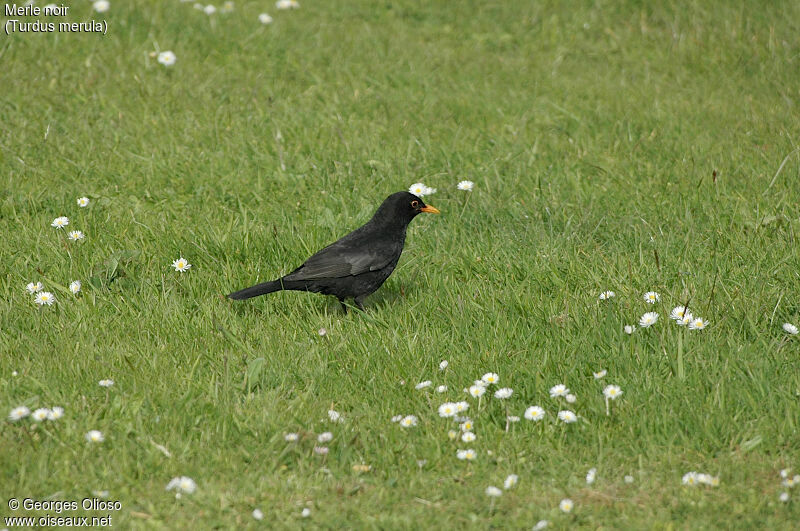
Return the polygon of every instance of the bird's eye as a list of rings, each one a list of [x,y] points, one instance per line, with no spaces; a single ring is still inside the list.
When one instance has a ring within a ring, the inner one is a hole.
[[[419,204],[420,203],[416,200],[415,200],[411,202],[412,209],[413,208],[418,208]]]

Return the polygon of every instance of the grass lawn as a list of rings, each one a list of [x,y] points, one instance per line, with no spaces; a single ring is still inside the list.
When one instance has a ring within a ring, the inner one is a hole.
[[[208,15],[188,2],[131,0],[96,14],[90,2],[74,2],[63,22],[108,21],[108,34],[52,32],[0,34],[0,225],[4,233],[0,287],[0,410],[64,407],[60,420],[0,420],[0,516],[107,516],[122,529],[343,528],[393,529],[530,528],[543,519],[554,528],[659,529],[793,529],[800,519],[800,489],[782,485],[781,469],[800,474],[800,337],[784,332],[783,323],[800,324],[800,111],[800,3],[795,1],[561,2],[302,0],[300,9],[278,10],[272,2],[237,1],[232,12]],[[361,312],[342,313],[335,298],[288,291],[237,303],[221,295],[289,272],[313,252],[367,221],[384,197],[417,181],[438,189],[424,198],[443,212],[413,220],[399,267]],[[11,498],[46,501],[103,498],[121,503],[119,510],[9,510]],[[463,443],[458,422],[438,415],[441,403],[467,401],[476,440]],[[672,308],[686,303],[709,325],[692,331],[668,318]],[[479,400],[463,392],[488,371],[500,376]],[[25,288],[39,281],[57,302],[39,307]],[[681,484],[690,470],[718,478],[719,486]],[[177,498],[167,483],[185,475],[197,488]],[[623,390],[607,413],[602,389],[612,383]],[[559,382],[570,388],[575,403],[548,393]],[[522,416],[534,404],[547,411],[539,423]],[[651,327],[637,327],[643,313],[660,314]],[[180,256],[193,265],[185,274],[170,266]],[[394,415],[417,417],[413,428],[391,421]],[[556,418],[566,408],[579,417],[569,425]],[[164,50],[177,56],[171,67],[157,62]],[[64,230],[49,226],[58,215],[70,218]],[[88,430],[102,431],[104,442],[87,442]],[[457,459],[457,450],[474,449],[474,460]],[[455,188],[462,179],[476,183],[471,193]],[[519,475],[516,487],[502,489],[509,474]],[[514,390],[510,399],[493,397],[504,386]],[[648,290],[661,294],[655,305],[644,302]],[[568,514],[558,508],[565,497],[575,504]],[[66,233],[78,229],[86,238],[70,242]],[[74,279],[83,282],[78,296],[67,288]],[[501,487],[502,496],[487,496],[487,486]]]

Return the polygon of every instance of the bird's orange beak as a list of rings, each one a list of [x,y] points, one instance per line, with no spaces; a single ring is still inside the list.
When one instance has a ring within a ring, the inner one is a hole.
[[[435,214],[440,214],[440,211],[436,208],[430,205],[426,205],[426,206],[419,210],[422,212],[430,213]]]

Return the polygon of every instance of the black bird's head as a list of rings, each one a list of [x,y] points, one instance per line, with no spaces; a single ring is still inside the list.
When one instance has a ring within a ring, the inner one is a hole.
[[[391,223],[399,223],[406,226],[417,215],[424,212],[438,214],[441,212],[431,205],[426,205],[422,199],[410,192],[402,191],[390,195],[380,206],[372,219],[384,222]]]

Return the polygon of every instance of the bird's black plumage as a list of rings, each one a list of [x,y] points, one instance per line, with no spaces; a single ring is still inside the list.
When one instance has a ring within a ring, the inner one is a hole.
[[[439,213],[437,209],[425,204],[422,199],[408,192],[398,192],[385,199],[372,218],[364,225],[314,254],[302,265],[282,278],[252,286],[228,295],[230,299],[241,300],[281,290],[292,290],[307,291],[337,296],[346,312],[344,300],[351,297],[359,308],[363,310],[363,300],[380,287],[393,271],[403,250],[407,227],[413,218],[422,212]]]

